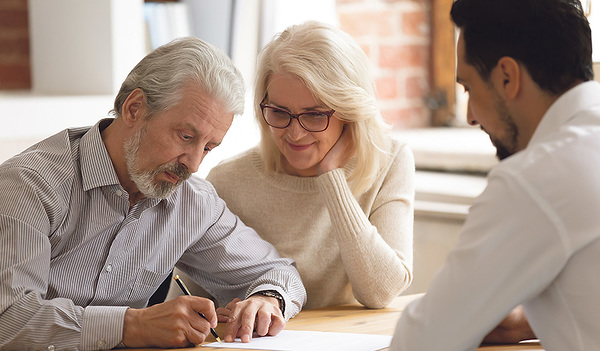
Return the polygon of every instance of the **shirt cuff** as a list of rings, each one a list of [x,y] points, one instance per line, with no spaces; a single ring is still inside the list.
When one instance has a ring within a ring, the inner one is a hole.
[[[122,343],[124,319],[127,308],[127,306],[108,307],[104,306],[89,306],[85,308],[83,316],[82,339],[82,348],[85,350],[102,350],[111,349]]]

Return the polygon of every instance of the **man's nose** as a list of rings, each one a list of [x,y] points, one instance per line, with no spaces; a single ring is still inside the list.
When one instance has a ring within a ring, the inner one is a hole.
[[[190,173],[195,173],[197,172],[202,161],[205,155],[204,152],[204,145],[200,151],[191,151],[183,155],[180,159],[180,163],[183,164]]]
[[[479,124],[476,119],[475,115],[473,114],[470,102],[470,99],[469,102],[467,104],[467,123],[470,125],[474,126],[478,124]]]

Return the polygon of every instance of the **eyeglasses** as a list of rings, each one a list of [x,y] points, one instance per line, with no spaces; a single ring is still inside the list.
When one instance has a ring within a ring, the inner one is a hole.
[[[293,118],[297,119],[301,127],[307,131],[312,132],[322,132],[328,128],[330,118],[336,110],[331,110],[327,112],[311,112],[296,114],[292,114],[285,110],[262,103],[260,105],[265,122],[272,127],[280,129],[285,129],[290,125]]]

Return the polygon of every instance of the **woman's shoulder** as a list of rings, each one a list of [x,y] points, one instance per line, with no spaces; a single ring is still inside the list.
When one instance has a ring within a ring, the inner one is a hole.
[[[405,167],[414,168],[414,157],[412,151],[409,146],[407,142],[400,140],[396,138],[390,137],[388,145],[388,150],[385,150],[390,157],[388,163],[390,166],[394,164],[403,166]]]
[[[408,143],[399,139],[394,137],[390,137],[389,148],[389,152],[394,155],[412,153],[408,144]]]
[[[238,154],[225,159],[221,161],[211,169],[207,177],[207,181],[216,178],[214,177],[226,176],[232,172],[238,174],[252,171],[253,170],[258,170],[262,165],[260,154],[257,147],[253,147]]]

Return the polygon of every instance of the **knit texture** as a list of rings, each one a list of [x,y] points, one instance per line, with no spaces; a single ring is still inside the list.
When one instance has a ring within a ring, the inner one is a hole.
[[[409,286],[412,280],[412,261],[414,182],[414,159],[408,147],[394,140],[391,144],[389,160],[373,183],[372,187],[358,198],[354,197],[346,180],[346,175],[355,165],[352,159],[343,169],[337,169],[317,177],[299,177],[276,173],[266,173],[258,149],[254,148],[221,163],[211,170],[207,178],[213,185],[232,211],[240,217],[242,221],[256,230],[262,238],[272,243],[283,257],[289,257],[295,260],[308,294],[307,309],[355,302],[359,302],[369,308],[383,308]]]

